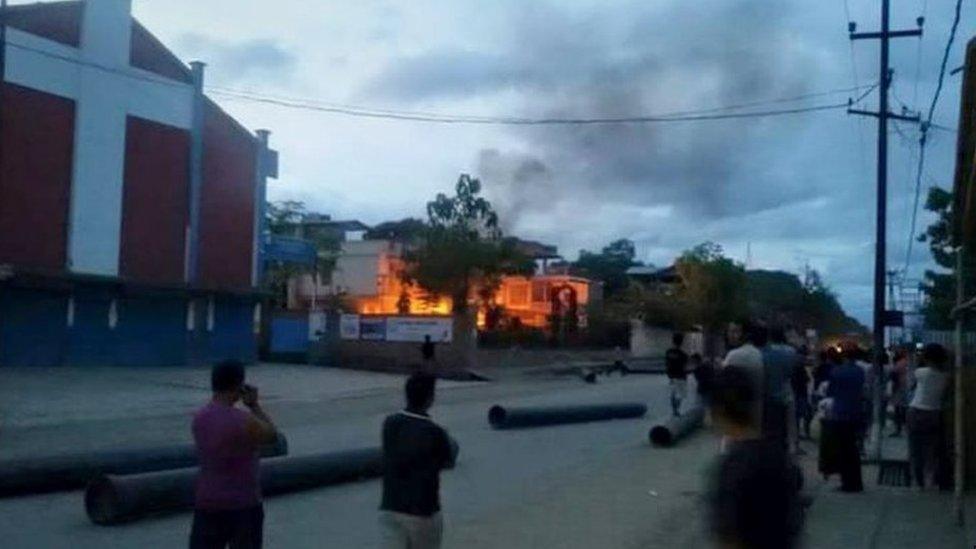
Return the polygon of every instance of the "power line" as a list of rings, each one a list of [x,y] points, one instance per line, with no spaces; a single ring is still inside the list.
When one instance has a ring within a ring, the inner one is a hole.
[[[863,178],[866,162],[866,156],[864,151],[866,142],[864,134],[863,121],[859,119],[855,121],[858,140],[858,153],[859,161],[858,168]],[[859,87],[859,77],[857,69],[856,56],[853,41],[849,41],[849,53],[851,70],[854,87]],[[849,0],[843,0],[845,23],[848,27],[849,32],[852,32],[852,26],[854,22],[851,16],[849,4]]]
[[[954,18],[942,60],[936,90],[929,108],[927,119],[927,123],[930,123],[933,118],[935,109],[939,99],[943,86],[948,60],[958,27],[960,20],[962,0],[957,0],[955,7]]]
[[[911,255],[915,239],[915,234],[923,171],[926,151],[927,133],[928,128],[932,125],[932,121],[943,86],[947,65],[960,20],[962,0],[956,0],[953,22],[942,58],[937,86],[928,110],[927,119],[921,124],[921,130],[918,166],[916,174],[916,181],[909,236],[906,253],[905,266],[905,271],[907,274],[910,265]],[[938,127],[944,130],[949,129],[944,127]]]
[[[916,55],[915,74],[912,101],[912,105],[917,105],[918,101],[919,87],[921,70],[922,48],[924,38],[924,34],[917,40]],[[927,15],[928,0],[924,0],[921,14],[917,20],[920,27],[924,25],[925,19]]]
[[[207,91],[217,95],[232,96],[250,99],[254,98],[269,99],[305,105],[311,105],[339,109],[385,114],[408,115],[437,118],[456,118],[486,120],[496,120],[507,117],[479,115],[467,115],[449,114],[426,111],[421,111],[362,106],[323,101],[315,99],[266,93],[257,91],[236,89],[217,86],[206,86]],[[872,90],[878,86],[866,85],[834,89],[781,98],[769,99],[710,108],[671,112],[660,116],[675,116],[705,114],[743,109],[753,107],[801,101],[802,100],[841,94],[858,92],[864,90]]]
[[[738,104],[693,111],[682,111],[659,115],[646,115],[622,117],[588,118],[533,118],[457,115],[381,109],[331,103],[321,103],[306,99],[287,98],[219,87],[208,87],[212,94],[222,97],[275,105],[284,107],[360,117],[435,123],[462,124],[539,125],[574,125],[700,121],[777,116],[842,108],[861,101],[876,88],[875,84],[868,86],[857,86],[782,98]],[[8,46],[48,57],[132,79],[183,88],[188,84],[79,59],[8,41]],[[718,114],[713,113],[779,103],[793,102],[818,97],[854,92],[865,90],[859,97],[844,103],[837,103],[787,109]]]
[[[404,112],[382,111],[346,106],[332,106],[300,101],[293,101],[261,96],[216,91],[212,92],[218,96],[302,110],[322,112],[356,117],[447,124],[522,125],[585,125],[659,123],[721,120],[779,116],[844,108],[860,102],[876,88],[876,84],[869,87],[856,98],[843,102],[785,109],[715,114],[707,114],[715,110],[699,111],[691,111],[653,115],[640,115],[621,117],[571,118],[555,118],[491,117],[440,114],[420,114]]]

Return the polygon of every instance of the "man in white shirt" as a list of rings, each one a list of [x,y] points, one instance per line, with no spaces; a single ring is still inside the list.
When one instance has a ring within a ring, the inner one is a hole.
[[[747,319],[730,323],[727,332],[728,343],[731,349],[727,353],[722,366],[737,366],[748,372],[753,379],[756,387],[757,402],[755,414],[756,424],[762,426],[762,408],[761,403],[763,399],[762,385],[763,379],[763,354],[759,347],[765,345],[767,337],[767,332],[764,326],[760,326]]]
[[[731,366],[737,366],[748,372],[754,383],[757,395],[754,416],[757,425],[762,425],[763,365],[762,351],[758,348],[766,344],[767,334],[765,326],[760,326],[748,319],[730,322],[726,335],[726,339],[730,350],[725,354],[725,358],[722,362],[722,367]]]

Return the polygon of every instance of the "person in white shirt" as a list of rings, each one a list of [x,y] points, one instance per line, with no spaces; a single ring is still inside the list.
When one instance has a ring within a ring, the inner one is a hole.
[[[927,475],[933,472],[937,484],[946,485],[946,471],[945,440],[942,411],[951,380],[951,374],[948,370],[948,352],[939,344],[928,344],[923,348],[922,355],[923,365],[914,371],[915,390],[907,412],[910,460],[918,489],[924,489]]]
[[[760,347],[765,345],[768,335],[766,328],[755,323],[750,320],[746,319],[730,323],[727,332],[727,342],[730,349],[722,363],[722,367],[733,366],[738,366],[748,373],[754,379],[758,404],[755,407],[755,416],[756,424],[762,425],[762,404],[764,396],[762,391],[763,379],[763,354]]]

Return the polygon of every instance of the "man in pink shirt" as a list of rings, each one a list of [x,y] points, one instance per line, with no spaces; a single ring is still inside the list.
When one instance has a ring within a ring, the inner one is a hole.
[[[262,445],[275,442],[277,431],[272,421],[259,404],[257,388],[244,383],[245,373],[243,364],[237,361],[224,361],[214,366],[211,373],[212,400],[194,415],[192,429],[200,464],[200,472],[196,482],[194,518],[190,538],[190,549],[256,549],[261,547],[263,535],[263,514],[259,476],[259,450]],[[234,406],[238,401],[242,402],[249,411]]]

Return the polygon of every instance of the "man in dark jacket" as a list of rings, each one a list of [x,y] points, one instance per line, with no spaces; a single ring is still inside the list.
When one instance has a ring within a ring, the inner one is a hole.
[[[411,376],[406,383],[407,409],[387,417],[383,425],[382,436],[384,471],[380,522],[382,527],[384,548],[415,549],[435,549],[441,546],[443,525],[440,513],[439,482],[440,470],[450,466],[453,459],[452,442],[446,431],[430,419],[428,411],[434,400],[435,378],[429,374],[419,373]]]
[[[670,398],[673,415],[676,417],[680,416],[680,410],[682,402],[686,395],[687,391],[687,372],[688,356],[682,348],[684,339],[684,333],[677,332],[672,335],[672,347],[667,350],[665,354],[665,358],[666,374],[669,379],[670,387]]]

